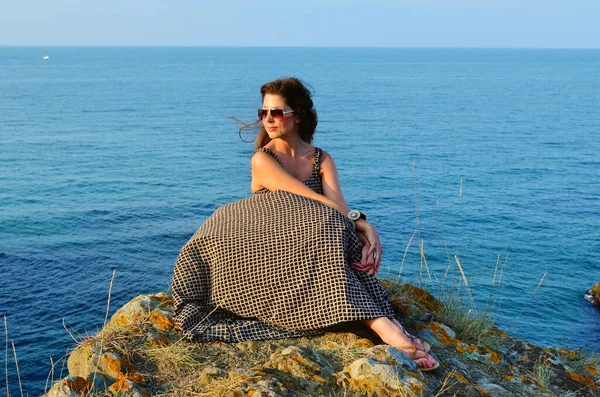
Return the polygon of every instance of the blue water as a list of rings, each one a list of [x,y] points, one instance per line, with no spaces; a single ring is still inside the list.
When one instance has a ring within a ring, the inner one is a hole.
[[[103,322],[112,270],[116,269],[110,313],[139,293],[167,290],[177,252],[194,231],[218,206],[249,195],[251,145],[240,142],[231,115],[250,121],[260,104],[259,89],[263,82],[282,76],[297,75],[313,85],[320,120],[314,143],[334,155],[346,198],[352,206],[363,210],[379,228],[385,251],[382,274],[397,275],[413,232],[402,270],[404,278],[425,284],[436,290],[449,264],[447,282],[457,278],[454,255],[460,259],[479,309],[491,300],[500,327],[538,344],[600,347],[600,312],[583,300],[583,292],[600,278],[600,50],[180,48],[122,48],[0,47],[0,274],[0,313],[7,316],[9,338],[15,342],[24,389],[32,395],[42,393],[50,368],[50,355],[56,362],[74,343],[61,322],[81,334],[96,332]],[[18,384],[11,350],[9,358],[11,388]],[[421,243],[432,277],[430,282],[418,249]],[[492,298],[488,300],[497,261],[497,277]]]

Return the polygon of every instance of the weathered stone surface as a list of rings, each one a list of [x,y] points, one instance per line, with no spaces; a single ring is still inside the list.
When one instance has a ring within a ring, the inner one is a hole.
[[[146,321],[152,324],[157,330],[164,331],[168,331],[173,329],[174,325],[173,317],[174,313],[172,302],[168,296],[162,293],[154,295],[141,295],[133,299],[114,313],[110,321],[109,326],[113,325],[120,326],[128,325],[137,322]]]
[[[504,334],[497,344],[485,346],[464,341],[449,327],[433,320],[424,304],[434,307],[438,304],[425,294],[418,293],[425,301],[413,304],[399,302],[411,311],[410,316],[402,318],[409,332],[430,343],[433,355],[441,365],[440,369],[430,372],[418,372],[417,365],[399,350],[385,345],[357,326],[330,332],[320,336],[270,341],[194,343],[184,340],[173,326],[173,307],[167,295],[144,295],[136,298],[115,313],[101,334],[89,339],[72,352],[68,360],[69,376],[53,385],[45,397],[74,397],[91,393],[136,397],[166,394],[175,389],[188,391],[193,395],[209,395],[216,389],[221,396],[259,397],[368,396],[417,396],[454,395],[465,397],[486,395],[536,397],[566,394],[590,397],[597,396],[600,380],[600,359],[596,354],[564,348],[542,348]],[[545,364],[553,375],[543,388],[536,377],[536,369]],[[451,387],[443,393],[438,392],[444,387]]]
[[[393,347],[385,345],[377,345],[366,350],[365,353],[366,357],[394,366],[400,366],[410,371],[416,371],[418,368],[417,364],[404,353]]]
[[[308,381],[314,381],[324,383],[328,383],[328,378],[332,375],[334,371],[331,365],[323,356],[316,352],[308,349],[303,349],[296,346],[290,346],[279,350],[272,354],[269,361],[263,366],[267,368],[274,368],[287,373],[293,376],[302,378]]]
[[[490,396],[497,397],[514,397],[514,394],[505,389],[498,385],[493,383],[491,383],[481,382],[477,385],[488,392]]]
[[[468,369],[467,365],[458,359],[457,358],[453,358],[451,361],[451,367],[453,367],[464,372],[467,372],[468,370]]]
[[[69,386],[64,385],[61,380],[53,385],[51,389],[43,396],[48,397],[79,397],[81,394],[72,390]]]
[[[88,375],[87,379],[89,383],[89,390],[95,392],[101,392],[106,390],[110,384],[110,383],[105,376],[99,373],[92,372]]]
[[[109,381],[113,382],[117,380],[119,373],[126,371],[126,363],[119,354],[107,351],[103,349],[101,351],[98,343],[90,342],[86,342],[74,350],[69,356],[68,363],[69,374],[86,379],[92,374],[96,373],[102,376]]]
[[[429,329],[424,329],[420,331],[419,331],[416,336],[423,341],[425,341],[429,343],[432,347],[433,348],[444,348],[444,345],[439,341],[434,333]]]
[[[368,358],[361,358],[353,362],[344,370],[347,375],[345,379],[351,388],[369,393],[374,393],[378,396],[402,396],[407,395],[411,396],[420,394],[424,387],[423,383],[414,377],[408,376],[399,367]]]
[[[440,323],[440,325],[446,332],[450,338],[456,338],[456,334],[454,330],[453,330],[449,327],[446,325],[442,323]]]

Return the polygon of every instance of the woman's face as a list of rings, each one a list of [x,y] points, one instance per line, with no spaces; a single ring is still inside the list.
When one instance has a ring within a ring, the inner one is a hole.
[[[297,134],[297,116],[293,113],[288,113],[281,116],[274,116],[269,112],[262,120],[266,131],[271,139],[281,138],[293,134]],[[288,111],[292,110],[287,104],[282,96],[274,94],[265,94],[262,105],[262,109],[281,109],[284,111]]]

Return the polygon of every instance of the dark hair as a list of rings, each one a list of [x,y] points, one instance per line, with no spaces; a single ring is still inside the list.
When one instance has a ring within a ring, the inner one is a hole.
[[[263,101],[266,94],[280,95],[291,109],[295,111],[294,115],[299,118],[298,127],[298,131],[301,139],[311,144],[318,121],[317,112],[313,107],[313,103],[311,91],[297,78],[282,78],[266,83],[260,89]],[[256,148],[261,148],[271,141],[263,124],[261,125],[256,140]],[[257,125],[262,121],[258,119],[255,123],[245,124],[240,128],[240,138],[242,130],[250,126]]]

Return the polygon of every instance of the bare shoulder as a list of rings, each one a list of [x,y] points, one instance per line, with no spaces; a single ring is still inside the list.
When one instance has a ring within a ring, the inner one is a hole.
[[[251,159],[251,166],[253,169],[257,167],[261,168],[267,166],[272,165],[272,164],[275,160],[268,154],[264,152],[256,151],[253,155]]]
[[[335,170],[336,166],[332,156],[326,151],[321,149],[322,151],[322,156],[321,169],[326,172],[329,170]]]

